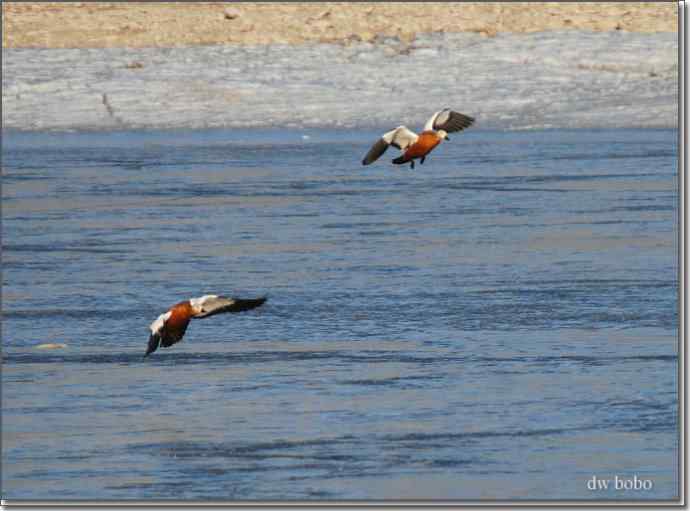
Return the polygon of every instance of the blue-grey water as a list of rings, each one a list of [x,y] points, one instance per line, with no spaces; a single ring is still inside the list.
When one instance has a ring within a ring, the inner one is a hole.
[[[380,131],[252,130],[85,133],[4,133],[2,158],[2,342],[2,492],[5,499],[319,499],[671,499],[678,496],[677,131],[670,129],[488,131],[473,128],[442,145],[416,170],[390,165],[394,150],[368,168],[358,163]],[[176,301],[209,293],[243,296],[270,295],[266,306],[250,312],[193,321],[183,342],[143,359],[150,323]],[[613,488],[614,478],[651,480],[650,490]],[[592,477],[611,481],[608,491],[587,489]],[[64,343],[62,349],[38,349],[43,343]]]

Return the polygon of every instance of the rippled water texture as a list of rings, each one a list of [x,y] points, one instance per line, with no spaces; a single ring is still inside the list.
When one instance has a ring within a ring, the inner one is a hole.
[[[379,131],[207,131],[34,134],[7,133],[3,142],[2,232],[3,244],[3,497],[15,499],[672,499],[678,494],[677,307],[677,133],[673,130],[560,130],[509,132],[476,129],[454,136],[414,171],[389,164],[392,154],[366,169],[358,163]],[[211,292],[270,297],[265,307],[243,314],[218,316],[192,323],[183,342],[143,360],[150,323],[173,302]],[[649,491],[588,491],[588,479],[617,477],[651,479]],[[65,343],[65,349],[36,349],[42,343]]]

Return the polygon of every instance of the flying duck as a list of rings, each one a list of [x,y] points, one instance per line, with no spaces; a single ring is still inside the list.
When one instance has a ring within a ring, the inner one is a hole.
[[[382,156],[391,144],[402,151],[402,155],[392,160],[392,163],[397,164],[411,163],[411,168],[414,169],[414,160],[419,158],[422,165],[426,157],[442,140],[449,140],[448,133],[460,131],[472,125],[475,119],[469,116],[448,109],[444,109],[434,113],[424,126],[424,131],[418,135],[402,125],[384,134],[371,148],[362,161],[362,165],[369,165]]]
[[[167,348],[182,340],[191,319],[196,318],[204,318],[222,313],[246,311],[261,306],[268,298],[262,297],[255,299],[246,299],[230,298],[214,295],[205,295],[200,297],[181,302],[173,306],[166,312],[158,317],[149,327],[151,332],[145,357],[160,347]]]

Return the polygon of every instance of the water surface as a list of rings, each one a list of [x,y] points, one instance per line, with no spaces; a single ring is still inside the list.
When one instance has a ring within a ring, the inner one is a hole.
[[[6,133],[3,142],[2,232],[3,246],[3,498],[16,499],[671,499],[678,495],[677,308],[677,139],[676,130],[619,130],[468,131],[441,146],[415,171],[389,164],[392,154],[366,169],[358,162],[380,131],[206,131],[83,133]],[[143,360],[150,323],[175,301],[212,292],[251,296],[268,293],[268,304],[252,312],[193,321],[183,342]],[[589,491],[586,482],[594,476],[652,479],[652,491]],[[37,344],[66,343],[62,350],[38,350]]]

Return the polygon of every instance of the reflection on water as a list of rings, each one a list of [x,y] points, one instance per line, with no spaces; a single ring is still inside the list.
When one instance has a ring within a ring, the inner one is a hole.
[[[358,164],[375,133],[350,131],[310,133],[310,140],[277,132],[129,132],[116,134],[7,134],[3,150],[3,497],[11,499],[274,499],[669,499],[677,495],[677,255],[676,132],[671,130],[500,132],[474,130],[446,143],[413,172],[382,162],[364,169]],[[173,302],[211,292],[270,296],[266,306],[247,313],[193,322],[183,342],[143,360],[150,322]],[[592,477],[649,477],[655,486],[647,492],[589,491],[585,483]],[[37,350],[42,343],[63,343],[63,349]]]

